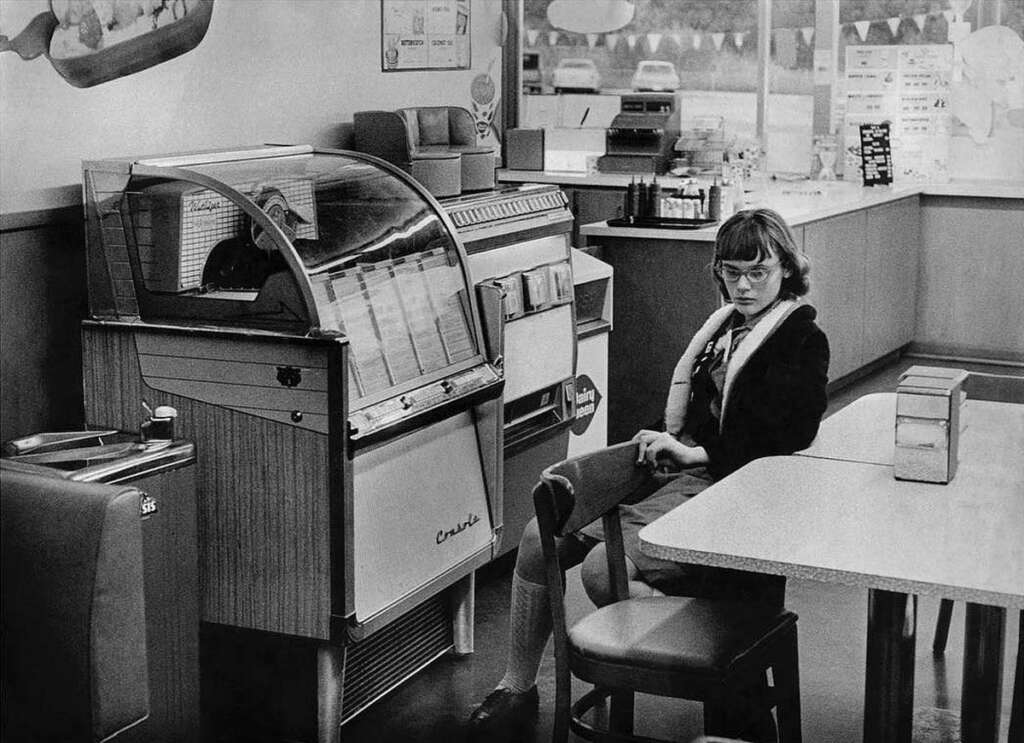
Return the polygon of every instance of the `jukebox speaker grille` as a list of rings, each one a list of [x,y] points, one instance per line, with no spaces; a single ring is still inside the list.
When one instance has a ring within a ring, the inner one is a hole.
[[[349,720],[422,668],[449,650],[453,644],[452,621],[445,592],[425,602],[363,641],[347,646],[342,695],[342,722]]]

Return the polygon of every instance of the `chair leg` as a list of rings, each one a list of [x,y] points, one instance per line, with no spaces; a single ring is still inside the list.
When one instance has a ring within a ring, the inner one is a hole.
[[[781,661],[773,665],[773,677],[778,698],[776,710],[779,743],[802,743],[798,640],[797,627],[793,626],[792,630],[787,636],[781,654]]]
[[[946,599],[941,599],[933,644],[933,655],[943,655],[946,647],[953,608],[954,600]]]
[[[1009,743],[1024,740],[1024,611],[1020,611],[1019,616],[1019,625],[1017,655],[1014,684],[1012,695],[1010,720],[1007,739]]]
[[[736,732],[735,719],[735,699],[729,695],[726,689],[721,687],[710,691],[703,704],[703,722],[705,736],[731,737]]]
[[[609,730],[618,733],[632,733],[634,722],[634,694],[630,692],[616,692],[611,695],[609,722]]]
[[[552,743],[566,743],[569,735],[571,695],[571,678],[568,670],[556,669],[556,693],[554,715],[552,730]]]

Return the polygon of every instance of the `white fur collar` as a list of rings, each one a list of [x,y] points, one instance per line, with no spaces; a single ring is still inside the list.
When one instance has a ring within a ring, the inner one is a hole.
[[[690,395],[690,380],[696,360],[730,317],[735,309],[733,304],[726,304],[711,314],[703,325],[694,335],[674,370],[665,410],[665,423],[667,431],[677,437],[682,430]],[[793,300],[782,300],[763,316],[739,345],[728,363],[723,394],[722,411],[719,424],[720,430],[728,409],[729,398],[733,383],[739,372],[755,352],[765,341],[801,303]]]

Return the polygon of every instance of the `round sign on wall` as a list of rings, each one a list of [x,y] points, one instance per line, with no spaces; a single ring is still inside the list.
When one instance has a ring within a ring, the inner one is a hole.
[[[576,379],[576,416],[571,428],[572,433],[579,436],[585,433],[595,415],[602,398],[601,394],[591,379],[586,375],[579,375]]]

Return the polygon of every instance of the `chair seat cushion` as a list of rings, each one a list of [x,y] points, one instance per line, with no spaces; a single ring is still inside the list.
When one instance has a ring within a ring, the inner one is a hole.
[[[675,672],[713,675],[721,673],[750,651],[770,641],[775,634],[796,622],[796,615],[778,606],[676,597],[649,597],[621,601],[596,610],[576,623],[569,632],[569,641],[574,653],[595,661]]]
[[[461,157],[460,153],[452,151],[445,147],[437,149],[427,148],[421,148],[412,153],[412,160],[457,160]]]
[[[463,154],[486,154],[495,155],[495,149],[493,146],[485,145],[462,145],[452,144],[447,146],[449,150]]]

